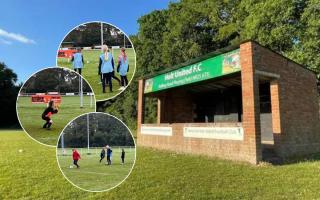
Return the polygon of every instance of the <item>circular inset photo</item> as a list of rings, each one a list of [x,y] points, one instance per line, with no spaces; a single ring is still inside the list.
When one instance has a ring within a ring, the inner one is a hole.
[[[107,100],[114,97],[124,91],[131,81],[134,75],[136,64],[136,54],[132,43],[127,35],[123,31],[111,24],[102,22],[89,22],[80,25],[71,30],[62,41],[57,53],[57,66],[66,67],[74,70],[81,74],[89,83],[92,87],[96,96],[97,101]]]
[[[109,190],[121,184],[130,174],[134,166],[136,155],[135,142],[131,133],[127,126],[123,122],[111,115],[103,113],[96,112],[82,115],[69,123],[62,132],[59,138],[56,151],[57,159],[59,167],[65,178],[75,186],[86,191],[97,192]]]
[[[89,84],[77,73],[70,69],[57,67],[53,67],[44,69],[35,73],[24,83],[19,92],[16,107],[17,113],[20,124],[28,135],[35,140],[43,144],[55,147],[59,136],[64,127],[74,118],[84,113],[95,111],[96,107],[94,94]]]

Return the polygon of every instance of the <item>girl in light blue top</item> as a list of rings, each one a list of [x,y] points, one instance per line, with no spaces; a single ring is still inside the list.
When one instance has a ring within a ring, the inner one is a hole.
[[[108,51],[108,46],[104,45],[102,47],[103,52],[100,56],[99,63],[99,75],[103,76],[102,77],[102,85],[103,93],[107,92],[105,90],[106,84],[110,85],[109,86],[110,92],[112,92],[112,80],[111,82],[113,72],[114,70],[114,63],[112,54]]]
[[[129,70],[129,63],[128,58],[125,51],[125,48],[121,48],[120,56],[119,56],[118,60],[118,64],[117,71],[120,75],[121,79],[121,86],[119,90],[123,90],[128,84],[127,74]]]
[[[74,70],[75,71],[79,73],[81,76],[83,66],[84,64],[83,56],[81,52],[81,48],[78,48],[77,51],[77,53],[73,54],[71,61],[72,61]]]

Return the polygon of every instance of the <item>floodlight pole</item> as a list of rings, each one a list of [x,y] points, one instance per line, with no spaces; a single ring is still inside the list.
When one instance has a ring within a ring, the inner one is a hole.
[[[125,34],[123,32],[124,40],[124,46],[122,47],[126,48],[125,45]]]
[[[83,80],[81,76],[79,76],[80,80],[79,78],[80,84],[80,108],[83,108]]]
[[[65,151],[64,148],[64,133],[62,132],[60,140],[61,142],[62,154],[63,156]]]
[[[89,139],[89,114],[87,114],[87,133],[88,145],[87,143],[88,147],[87,145],[88,151],[89,154],[89,151],[90,144]]]
[[[101,50],[102,52],[103,40],[103,23],[101,21]]]
[[[101,28],[100,32],[101,36],[101,49],[100,47],[101,54],[103,52],[102,48],[103,44],[103,24],[101,21]],[[102,80],[103,79],[102,74],[101,72],[101,74],[100,77],[101,75],[100,79]],[[102,81],[101,80],[101,82],[102,82]]]

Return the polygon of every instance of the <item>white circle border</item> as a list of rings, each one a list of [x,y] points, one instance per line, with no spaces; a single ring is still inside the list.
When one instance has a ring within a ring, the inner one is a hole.
[[[129,177],[133,170],[136,162],[137,150],[137,148],[135,140],[131,131],[125,123],[121,120],[115,116],[108,113],[100,112],[89,112],[80,115],[76,117],[67,124],[61,132],[57,141],[56,150],[56,160],[61,173],[67,181],[77,188],[87,192],[93,192],[97,193],[102,192],[106,192],[111,190],[119,186],[120,185]],[[101,114],[110,116],[116,119],[122,123],[129,131],[134,142],[135,150],[135,155],[133,164],[129,172],[125,178],[120,182],[114,186],[110,188],[103,190],[89,190],[82,188],[71,181],[69,180],[62,170],[58,159],[58,150],[59,140],[65,128],[72,122],[78,118],[82,116],[92,114]]]
[[[35,72],[28,77],[28,78],[23,84],[19,90],[16,100],[16,112],[17,118],[21,127],[26,134],[33,140],[42,145],[53,148],[56,146],[54,145],[52,145],[46,144],[37,140],[30,135],[25,129],[22,124],[19,117],[18,106],[18,100],[20,96],[20,93],[25,84],[31,77],[40,72],[48,69],[52,69],[56,68],[61,69],[67,69],[67,70],[77,74],[80,77],[84,80],[85,80],[87,84],[88,84],[90,88],[92,93],[93,93],[94,103],[94,108],[95,112],[97,110],[96,101],[95,95],[93,90],[91,86],[87,80],[77,72],[74,71],[70,69],[65,67],[53,66],[51,67],[45,67]],[[70,122],[67,123],[67,124],[68,125]],[[60,137],[60,134],[59,135]]]
[[[110,97],[105,99],[97,100],[95,101],[98,102],[102,102],[110,100],[115,98],[127,89],[130,85],[133,80],[134,77],[136,72],[136,64],[137,66],[136,57],[136,53],[133,42],[131,40],[129,36],[121,29],[117,26],[111,23],[103,21],[86,21],[88,22],[84,22],[74,27],[69,31],[65,34],[63,38],[59,44],[58,48],[56,52],[56,66],[60,67],[64,67],[58,65],[58,53],[62,43],[67,36],[76,28],[80,26],[85,25],[91,23],[101,23],[110,25],[116,28],[122,32],[124,34],[131,44],[133,49],[134,53],[135,64],[133,74],[130,80],[129,81],[128,85],[122,90],[118,93],[113,96]],[[66,68],[65,66],[64,68]]]

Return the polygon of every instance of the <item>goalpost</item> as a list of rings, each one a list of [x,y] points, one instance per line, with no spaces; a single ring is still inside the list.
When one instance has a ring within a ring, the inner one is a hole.
[[[79,90],[80,104],[80,108],[83,108],[84,106],[84,99],[83,84],[83,79],[80,75],[79,77]],[[88,96],[89,94],[90,98],[90,108],[92,108],[94,104],[94,94],[91,90],[91,92],[86,92],[86,96]]]
[[[83,79],[80,74],[79,79],[79,89],[78,87],[79,91],[80,103],[80,108],[83,108],[84,106],[84,98],[83,83]],[[94,104],[94,94],[91,90],[91,92],[86,92],[86,96],[88,96],[89,94],[90,98],[90,108],[92,108]]]
[[[112,55],[114,56],[115,55],[114,52],[116,49],[118,50],[122,47],[118,46],[113,46],[111,47],[112,51]]]
[[[93,92],[89,93],[90,97],[90,106],[92,109],[93,103],[93,93],[91,93]]]

